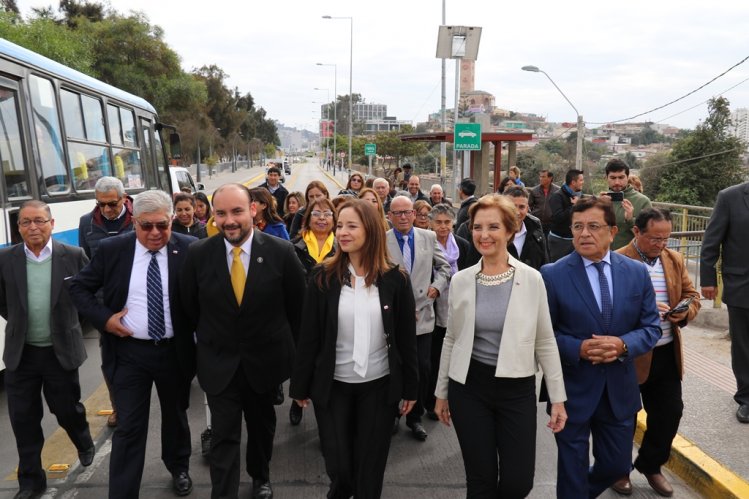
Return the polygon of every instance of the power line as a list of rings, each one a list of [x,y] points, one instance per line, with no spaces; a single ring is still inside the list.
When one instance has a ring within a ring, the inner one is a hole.
[[[687,162],[694,161],[724,154],[737,151],[736,147],[731,149],[722,151],[708,154],[701,156],[674,161],[656,165],[649,166],[649,168],[658,168]]]
[[[684,95],[667,103],[642,113],[626,118],[617,120],[602,122],[588,122],[589,124],[596,125],[600,125],[618,123],[632,120],[645,115],[664,108],[684,99],[685,98],[697,92],[715,81],[743,63],[749,60],[749,55],[709,81],[699,87]]]
[[[654,122],[657,123],[661,123],[676,116],[680,115],[684,113],[692,110],[709,102],[710,98],[704,101],[684,110]],[[732,86],[722,92],[715,95],[720,96],[749,81],[749,77]]]

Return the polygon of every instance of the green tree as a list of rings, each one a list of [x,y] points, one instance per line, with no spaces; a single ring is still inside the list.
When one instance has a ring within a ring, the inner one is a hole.
[[[719,97],[708,100],[708,118],[685,137],[675,142],[671,154],[671,163],[663,167],[658,200],[693,205],[712,206],[719,191],[727,187],[741,182],[745,177],[746,173],[741,164],[741,155],[746,148],[746,144],[736,137],[729,135],[729,129],[731,124],[729,102],[725,97]]]
[[[658,199],[660,191],[660,184],[663,169],[667,163],[671,163],[671,157],[669,152],[661,152],[647,158],[640,170],[640,176],[643,186],[643,193],[651,199]]]

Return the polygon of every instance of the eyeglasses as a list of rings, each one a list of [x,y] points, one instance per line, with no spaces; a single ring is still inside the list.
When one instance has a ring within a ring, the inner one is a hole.
[[[667,237],[663,238],[658,237],[642,236],[646,239],[652,244],[666,244],[668,243],[670,238]]]
[[[102,208],[102,209],[106,207],[115,208],[117,207],[120,201],[119,200],[117,201],[104,202],[98,201],[97,202],[98,207]]]
[[[398,217],[405,216],[407,217],[412,215],[414,211],[415,210],[404,210],[400,211],[390,211],[390,212],[394,217]]]
[[[40,227],[44,225],[49,222],[50,222],[51,219],[45,219],[37,218],[35,219],[29,219],[19,220],[18,225],[25,228],[30,227],[32,223],[33,224],[38,227]]]
[[[151,232],[155,226],[158,231],[163,232],[169,229],[171,222],[166,221],[158,222],[145,222],[137,221],[137,223],[141,229],[147,232]]]
[[[333,212],[331,211],[324,211],[314,210],[310,213],[313,217],[322,218],[332,218],[333,216]]]
[[[355,177],[350,179],[351,182],[362,182],[362,179],[357,177]]]
[[[589,233],[596,233],[605,228],[609,227],[609,225],[601,224],[593,222],[588,224],[578,223],[573,224],[570,228],[571,228],[572,232],[581,233],[586,227]]]

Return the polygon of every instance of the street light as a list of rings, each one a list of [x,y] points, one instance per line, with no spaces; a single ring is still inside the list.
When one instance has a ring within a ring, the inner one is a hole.
[[[336,20],[345,19],[350,21],[350,56],[349,101],[349,112],[348,135],[348,169],[351,170],[352,166],[352,147],[353,125],[353,104],[352,81],[353,40],[353,17],[336,17],[327,15],[322,18]]]
[[[318,63],[315,65],[322,66],[330,66],[334,67],[334,130],[334,134],[333,163],[333,175],[335,175],[335,171],[337,148],[337,64]]]
[[[570,105],[577,115],[577,137],[576,154],[575,169],[582,171],[582,153],[583,139],[585,131],[583,118],[580,114],[575,106],[547,73],[536,66],[530,65],[521,67],[522,70],[532,72],[543,73]],[[590,188],[590,184],[592,180],[588,174],[585,174],[585,182],[587,187]]]
[[[325,88],[320,88],[316,87],[312,90],[319,91],[326,91],[327,96],[326,109],[325,107],[326,113],[326,117],[325,138],[325,157],[327,160],[329,153],[329,138],[326,136],[329,131],[329,124],[330,118],[329,114],[330,108],[329,89]],[[322,108],[320,114],[321,114],[320,118],[322,122]]]

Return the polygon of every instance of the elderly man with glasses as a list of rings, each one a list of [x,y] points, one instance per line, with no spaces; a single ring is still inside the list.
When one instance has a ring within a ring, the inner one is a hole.
[[[138,498],[144,466],[152,385],[156,385],[161,412],[162,460],[171,474],[174,493],[180,497],[192,492],[192,481],[188,473],[191,450],[190,434],[186,412],[189,402],[189,387],[195,371],[193,334],[181,313],[178,280],[190,244],[197,239],[191,236],[173,233],[171,227],[173,208],[171,196],[161,191],[150,190],[137,195],[132,203],[136,231],[103,240],[90,263],[71,280],[70,293],[80,313],[104,334],[102,348],[102,363],[105,375],[111,380],[119,417],[112,441],[109,481],[109,499],[131,499]],[[103,293],[101,301],[97,296],[101,289]],[[180,363],[180,358],[193,360]]]

